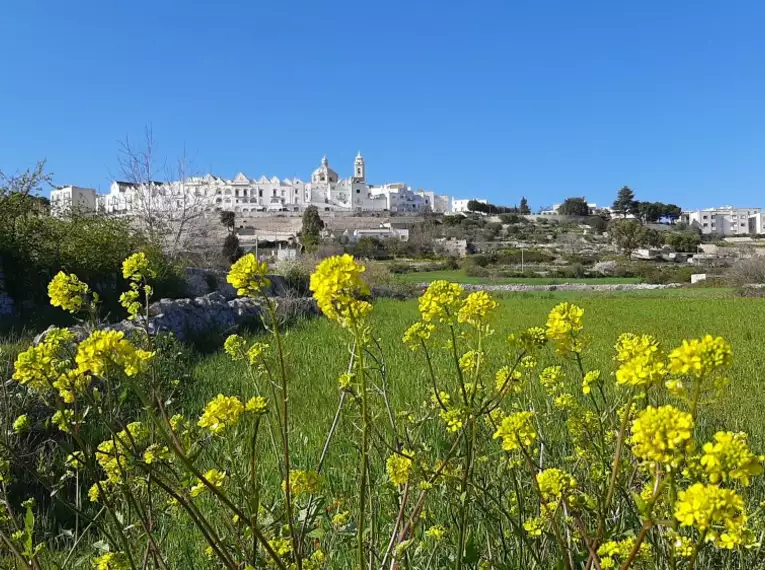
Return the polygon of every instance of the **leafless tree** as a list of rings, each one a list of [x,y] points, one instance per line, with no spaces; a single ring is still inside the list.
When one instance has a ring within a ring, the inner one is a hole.
[[[130,211],[139,227],[146,233],[148,238],[173,258],[193,247],[205,247],[213,225],[209,219],[213,214],[215,197],[208,185],[202,182],[200,178],[193,178],[186,151],[173,165],[157,155],[156,144],[151,127],[145,127],[143,141],[134,144],[127,135],[119,147],[118,159],[122,180],[127,183],[126,200],[131,202]]]

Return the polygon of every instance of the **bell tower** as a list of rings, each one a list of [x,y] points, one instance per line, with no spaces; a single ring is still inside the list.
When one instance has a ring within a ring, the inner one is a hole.
[[[354,181],[361,182],[365,182],[365,162],[360,152],[358,152],[357,156],[354,162],[354,173],[353,177]]]

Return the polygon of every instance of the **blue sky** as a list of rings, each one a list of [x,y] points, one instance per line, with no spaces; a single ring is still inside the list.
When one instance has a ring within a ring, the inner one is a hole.
[[[758,1],[617,1],[525,0],[329,2],[90,1],[8,0],[0,4],[0,169],[14,171],[46,156],[57,185],[71,183],[105,190],[117,168],[118,141],[128,135],[136,139],[150,123],[161,154],[171,160],[186,150],[198,172],[308,178],[324,153],[342,176],[348,176],[357,150],[364,152],[370,182],[402,181],[459,197],[485,197],[498,204],[514,204],[525,194],[534,208],[577,194],[599,203],[610,203],[621,185],[630,184],[639,199],[675,202],[688,208],[727,204],[765,206],[765,3]]]

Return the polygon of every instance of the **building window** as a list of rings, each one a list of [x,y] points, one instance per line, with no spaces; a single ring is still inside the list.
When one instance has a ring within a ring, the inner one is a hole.
[[[704,224],[703,222],[703,227],[707,227],[708,225],[709,224],[705,222]]]
[[[263,196],[263,191],[262,189],[258,189],[258,197],[262,198]]]
[[[360,189],[358,189],[356,190],[357,194],[360,194]]]

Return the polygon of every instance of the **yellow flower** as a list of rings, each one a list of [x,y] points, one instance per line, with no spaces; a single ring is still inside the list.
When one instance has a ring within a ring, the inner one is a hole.
[[[134,459],[138,453],[141,458],[140,448],[145,447],[148,436],[148,430],[139,422],[131,422],[126,428],[110,439],[106,440],[99,444],[95,455],[98,463],[105,472],[110,483],[123,483],[125,479],[134,469]]]
[[[88,374],[76,369],[72,369],[65,372],[60,375],[57,380],[53,382],[53,387],[58,390],[60,396],[64,402],[69,404],[74,403],[77,395],[82,393],[89,388],[92,380],[91,376]]]
[[[694,421],[691,414],[679,410],[669,405],[658,407],[649,406],[639,413],[632,426],[632,434],[631,441],[633,454],[643,461],[677,466],[682,455],[693,447],[692,436]]]
[[[90,488],[88,492],[88,497],[91,503],[92,502],[98,502],[100,498],[100,493],[98,484],[93,484]]]
[[[167,460],[170,456],[169,447],[157,444],[150,444],[144,452],[143,459],[146,464],[151,464],[160,461]]]
[[[77,471],[85,466],[85,457],[83,452],[77,450],[68,455],[65,460],[65,464],[70,470]]]
[[[524,529],[530,536],[535,537],[540,536],[546,530],[547,522],[546,517],[540,516],[526,519],[523,524]]]
[[[564,352],[576,348],[573,337],[577,333],[583,329],[582,318],[583,320],[584,310],[576,305],[566,302],[559,304],[552,309],[548,316],[546,327],[546,335],[548,339],[556,342],[558,346],[558,350]]]
[[[130,570],[131,567],[129,559],[124,553],[118,552],[108,552],[98,557],[97,557],[92,561],[92,565],[95,570]]]
[[[725,369],[729,368],[732,363],[732,350],[730,345],[721,337],[714,338],[709,334],[700,339],[684,340],[681,345],[669,354],[669,369],[672,374],[697,376],[698,378],[720,372]]]
[[[150,263],[144,252],[139,252],[129,256],[123,261],[122,270],[123,278],[133,281],[139,281],[155,277],[156,273],[150,268]]]
[[[264,398],[259,396],[257,397],[253,397],[248,400],[245,405],[245,410],[248,412],[252,412],[257,414],[261,414],[266,413],[268,401]]]
[[[468,324],[478,328],[483,326],[487,320],[490,314],[498,305],[496,301],[485,291],[476,291],[468,295],[458,312],[458,322]]]
[[[649,350],[637,355],[622,364],[617,370],[615,375],[618,384],[640,387],[647,387],[661,382],[666,375],[666,366],[659,353]]]
[[[140,301],[140,293],[138,289],[138,284],[132,281],[130,290],[122,293],[120,296],[119,301],[120,305],[125,308],[131,320],[136,318],[142,310],[143,306]]]
[[[272,284],[267,277],[269,268],[267,263],[258,261],[253,253],[249,253],[238,260],[232,265],[230,271],[227,276],[227,281],[237,290],[237,294],[241,296],[256,296]]]
[[[407,449],[402,449],[400,453],[396,453],[387,458],[386,465],[386,469],[391,482],[395,485],[400,486],[406,484],[409,479],[413,464],[413,452]]]
[[[568,473],[556,468],[548,468],[538,473],[537,478],[537,482],[539,486],[539,490],[545,502],[555,501],[559,501],[565,498],[577,485],[576,479]]]
[[[245,408],[240,399],[234,396],[226,396],[219,394],[209,402],[208,402],[198,422],[199,427],[206,429],[215,434],[219,434],[227,428],[237,423]]]
[[[361,278],[361,274],[365,271],[365,267],[356,261],[351,255],[346,254],[341,256],[333,256],[322,261],[311,276],[310,283],[310,288],[313,292],[313,296],[323,314],[344,328],[350,328],[364,321],[372,311],[372,305],[366,301],[361,301],[357,297],[370,295],[370,289]]]
[[[241,360],[245,358],[246,340],[238,334],[232,334],[225,339],[224,346],[224,350],[232,360]]]
[[[531,327],[517,335],[512,333],[508,338],[508,343],[513,346],[520,348],[528,352],[533,352],[542,347],[547,343],[547,339],[546,330],[541,327]]]
[[[330,521],[333,528],[338,529],[344,527],[348,524],[350,517],[350,511],[343,511],[334,515]]]
[[[72,424],[74,419],[74,411],[67,409],[56,411],[51,418],[51,422],[61,431],[65,433],[70,433]]]
[[[457,409],[445,410],[447,411],[442,410],[439,414],[440,419],[445,422],[447,431],[454,433],[460,430],[463,426],[463,413]]]
[[[82,341],[78,347],[75,359],[79,373],[85,374],[89,372],[95,375],[104,375],[113,366],[123,370],[127,376],[134,376],[146,370],[149,361],[155,353],[136,348],[131,342],[124,338],[124,332],[104,330],[92,332],[89,337]]]
[[[61,307],[62,309],[72,313],[76,313],[80,311],[87,295],[90,291],[87,284],[79,280],[77,276],[73,274],[67,274],[61,271],[53,277],[48,286],[48,294],[50,298],[51,305],[55,307]]]
[[[617,559],[621,564],[628,559],[635,547],[636,541],[636,537],[630,537],[619,541],[609,541],[604,543],[598,548],[597,553],[600,558],[600,564],[601,568],[606,569],[615,568],[617,565]],[[652,552],[650,545],[644,541],[640,545],[633,566],[640,567],[651,560]]]
[[[29,418],[26,414],[22,414],[16,418],[12,425],[14,432],[18,433],[22,433],[27,431],[30,426],[30,422]]]
[[[303,495],[308,495],[317,493],[320,489],[323,482],[321,477],[317,472],[295,469],[290,470],[290,490],[293,497],[297,497]],[[286,481],[282,481],[282,490],[286,492]]]
[[[250,365],[257,367],[265,367],[265,354],[269,347],[268,343],[254,342],[247,351],[246,355]]]
[[[427,322],[434,321],[439,321],[443,323],[452,323],[459,312],[462,302],[463,289],[460,285],[442,280],[438,280],[432,282],[420,298],[418,302],[419,309],[423,321]]]
[[[651,335],[639,335],[632,333],[622,333],[618,338],[614,347],[617,353],[616,360],[622,363],[627,362],[638,356],[648,352],[657,352],[659,349],[658,341]]]
[[[718,432],[714,436],[714,441],[704,444],[700,462],[711,483],[717,483],[724,482],[730,479],[739,479],[747,487],[750,483],[750,477],[763,473],[763,467],[760,461],[750,450],[747,443],[747,437],[746,433]]]
[[[52,329],[46,336],[43,342],[35,346],[31,346],[26,350],[18,354],[15,364],[15,369],[12,378],[32,390],[41,394],[45,394],[53,389],[53,384],[63,372],[69,368],[70,362],[65,348],[75,337],[68,331],[64,329]]]
[[[434,325],[430,323],[426,323],[422,321],[418,321],[409,327],[405,332],[402,339],[403,343],[410,348],[410,350],[415,351],[421,347],[422,343],[428,340],[435,329]]]
[[[225,473],[215,469],[211,469],[206,472],[203,477],[210,484],[216,488],[222,487],[227,477]],[[197,497],[206,491],[208,487],[200,478],[197,483],[191,487],[190,492],[191,497]]]
[[[432,539],[437,542],[441,540],[445,534],[446,531],[444,527],[440,525],[434,525],[425,530],[424,535],[428,538]]]
[[[696,483],[678,494],[674,515],[679,522],[681,526],[694,528],[703,534],[719,548],[733,548],[751,540],[750,533],[746,527],[747,518],[744,509],[743,499],[733,490],[723,489],[716,485]]]
[[[600,378],[601,372],[598,370],[587,371],[583,379],[582,386],[582,392],[586,395],[591,393],[591,386],[597,384]]]
[[[556,396],[560,391],[564,389],[563,379],[565,378],[561,366],[551,366],[545,368],[539,375],[540,382],[549,396]]]
[[[469,374],[477,373],[479,366],[483,359],[483,352],[475,350],[470,350],[461,356],[459,360],[459,367],[464,373]]]
[[[524,411],[509,415],[503,419],[493,436],[494,439],[501,438],[503,450],[510,452],[521,449],[521,446],[527,448],[533,445],[536,440],[537,435],[531,421],[535,413],[528,411]]]
[[[508,366],[504,366],[495,373],[496,390],[504,394],[511,392],[512,393],[518,393],[521,391],[523,384],[523,377],[519,370],[513,370]]]

